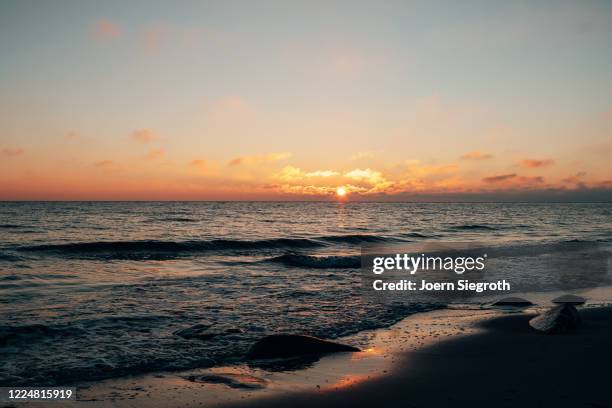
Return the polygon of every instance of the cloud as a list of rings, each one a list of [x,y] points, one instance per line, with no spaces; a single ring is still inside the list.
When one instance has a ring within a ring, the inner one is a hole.
[[[283,160],[289,158],[292,154],[289,152],[278,152],[274,153],[270,153],[265,155],[245,156],[237,157],[231,160],[228,164],[231,166],[246,165],[259,164],[269,162],[273,162]]]
[[[586,172],[579,172],[564,178],[560,181],[564,184],[567,184],[579,186],[584,186],[585,184],[584,180],[582,179],[586,176]]]
[[[3,156],[13,157],[20,156],[24,154],[25,150],[21,148],[10,148],[6,147],[8,148],[3,148],[1,152]]]
[[[531,177],[525,176],[520,176],[516,179],[522,184],[539,184],[544,182],[544,177],[540,176],[535,176]]]
[[[155,24],[147,27],[142,31],[141,38],[144,46],[147,51],[152,52],[157,51],[165,40],[166,40],[169,34],[167,28],[161,25]]]
[[[369,168],[364,169],[355,169],[344,174],[344,177],[359,181],[365,181],[371,184],[375,184],[386,181],[385,179],[379,171],[375,171]]]
[[[486,183],[495,183],[502,182],[513,179],[517,176],[516,174],[512,173],[513,174],[508,174],[493,176],[483,178],[482,181]]]
[[[335,195],[336,191],[336,187],[305,185],[275,184],[265,186],[265,188],[271,189],[281,193],[289,194],[302,195],[316,196]]]
[[[157,137],[151,130],[147,129],[140,129],[133,131],[130,135],[131,138],[136,141],[144,143],[148,143],[156,139]]]
[[[95,37],[100,40],[112,40],[117,38],[122,35],[122,31],[119,25],[113,22],[106,19],[101,19],[96,22],[92,30]]]
[[[484,160],[491,159],[493,156],[490,154],[478,151],[474,151],[465,154],[460,157],[461,159],[466,160]]]
[[[551,159],[525,159],[520,162],[521,167],[532,168],[537,168],[549,166],[553,164],[555,162]]]
[[[310,172],[305,174],[306,177],[330,177],[339,175],[340,173],[335,171],[329,170],[318,170],[316,171]]]
[[[305,177],[305,173],[300,169],[293,166],[289,165],[282,168],[280,172],[276,175],[279,179],[287,182],[300,180]]]
[[[308,178],[326,178],[340,175],[340,173],[336,171],[328,170],[318,170],[310,172],[305,172],[298,168],[294,166],[289,165],[282,168],[280,172],[276,174],[276,178],[287,182],[296,181]]]
[[[189,164],[192,166],[197,168],[201,170],[205,170],[206,168],[206,163],[204,160],[200,159],[195,159]]]
[[[145,159],[148,160],[154,160],[162,157],[165,155],[165,151],[162,149],[152,149],[145,155]]]
[[[115,166],[115,162],[111,160],[101,160],[103,161],[98,161],[94,163],[94,166],[100,168],[106,168],[113,167]]]

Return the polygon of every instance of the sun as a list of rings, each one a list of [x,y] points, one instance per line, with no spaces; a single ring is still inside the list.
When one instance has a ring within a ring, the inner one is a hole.
[[[343,186],[341,186],[337,188],[336,191],[337,196],[341,198],[346,196],[347,192],[345,187]]]

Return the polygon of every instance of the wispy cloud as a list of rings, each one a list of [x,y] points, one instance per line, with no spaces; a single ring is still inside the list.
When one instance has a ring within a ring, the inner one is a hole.
[[[145,49],[150,52],[154,52],[158,50],[167,38],[169,34],[168,29],[164,26],[157,24],[147,26],[142,32],[141,35],[142,42]]]
[[[461,156],[460,158],[464,160],[485,160],[493,158],[493,155],[486,153],[478,151],[472,151]]]
[[[114,161],[110,160],[102,160],[94,163],[94,166],[100,168],[108,168],[113,167],[117,164]]]
[[[586,172],[578,172],[574,174],[566,177],[561,180],[562,183],[572,185],[579,186],[583,186],[584,184],[584,177],[586,176]]]
[[[482,180],[483,182],[488,183],[497,183],[507,181],[513,179],[517,176],[515,173],[511,173],[513,174],[506,174],[493,176],[485,177]]]
[[[546,167],[551,165],[555,162],[551,159],[525,159],[520,162],[520,166],[527,168],[535,168]]]
[[[92,32],[95,37],[100,40],[112,40],[117,38],[122,35],[122,31],[119,25],[109,20],[103,18],[96,22],[92,28]]]
[[[206,168],[206,164],[205,160],[201,159],[196,159],[192,161],[191,160],[190,165],[199,169],[200,170],[205,170]]]
[[[25,150],[21,148],[12,148],[6,147],[8,148],[3,148],[1,151],[3,156],[13,157],[20,156],[24,154]]]
[[[165,155],[165,151],[162,149],[152,149],[145,155],[145,159],[148,160],[153,160],[158,159],[164,156]]]
[[[259,164],[269,162],[274,162],[283,160],[291,157],[291,152],[277,152],[275,153],[271,153],[264,155],[241,156],[233,159],[228,163],[230,166],[247,165]]]
[[[136,141],[144,143],[149,143],[155,140],[157,137],[151,130],[147,129],[140,129],[133,131],[130,135],[131,138]]]

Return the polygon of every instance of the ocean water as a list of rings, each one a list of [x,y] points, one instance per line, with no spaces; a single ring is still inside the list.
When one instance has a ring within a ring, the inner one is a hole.
[[[184,202],[57,202],[13,203],[0,203],[0,386],[29,385],[54,385],[170,370],[179,370],[240,362],[249,346],[263,335],[281,332],[302,333],[332,338],[390,325],[410,314],[443,306],[442,302],[406,301],[376,302],[364,295],[360,286],[360,250],[362,245],[426,242],[476,242],[488,245],[499,261],[501,276],[512,276],[527,289],[544,290],[556,289],[544,274],[518,261],[550,252],[562,242],[609,243],[612,239],[612,204],[476,204]],[[184,338],[180,330],[207,327],[204,338]]]

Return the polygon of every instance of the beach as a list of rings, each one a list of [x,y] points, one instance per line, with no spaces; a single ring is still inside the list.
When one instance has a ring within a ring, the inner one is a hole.
[[[484,407],[495,406],[518,406],[535,407],[562,406],[610,407],[606,384],[612,357],[609,344],[612,340],[612,307],[600,304],[580,308],[582,323],[575,332],[557,335],[546,335],[533,330],[528,323],[530,319],[547,308],[538,306],[523,310],[489,308],[475,309],[444,309],[413,315],[388,328],[372,331],[368,348],[356,353],[333,353],[300,369],[277,371],[242,365],[131,377],[79,385],[77,389],[78,401],[66,403],[71,406],[103,407],[111,405],[117,407],[277,407],[346,406],[369,407],[375,406],[446,407],[451,405]],[[351,341],[350,337],[339,339],[344,342]]]
[[[532,330],[527,323],[534,314],[520,313],[488,318],[477,324],[482,330],[466,336],[458,336],[415,351],[407,351],[401,354],[389,375],[331,390],[307,392],[278,398],[244,402],[233,406],[286,407],[334,407],[338,406],[381,407],[407,406],[414,407],[483,406],[534,407],[563,406],[610,407],[608,375],[612,359],[610,344],[612,340],[612,308],[592,308],[582,311],[583,325],[576,333],[565,335],[543,335]]]

